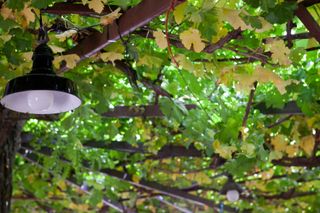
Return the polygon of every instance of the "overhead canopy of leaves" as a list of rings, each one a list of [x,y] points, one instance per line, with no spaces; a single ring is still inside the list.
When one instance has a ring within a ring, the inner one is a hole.
[[[297,208],[309,213],[319,210],[319,194],[320,190],[319,173],[320,157],[318,152],[320,119],[319,114],[320,86],[318,42],[311,38],[288,41],[286,37],[288,20],[294,23],[292,34],[309,32],[294,14],[298,3],[293,1],[253,0],[207,0],[188,0],[169,13],[169,31],[165,30],[165,14],[159,16],[143,27],[107,46],[94,56],[82,61],[77,54],[63,54],[92,34],[101,31],[121,17],[128,9],[137,5],[142,1],[104,0],[84,0],[74,3],[86,5],[96,13],[92,16],[43,14],[43,20],[49,30],[49,44],[56,54],[54,64],[58,73],[62,66],[70,69],[63,74],[77,83],[83,105],[73,112],[61,114],[58,120],[48,121],[29,119],[23,127],[23,134],[31,137],[22,141],[21,150],[32,150],[38,158],[37,163],[30,163],[25,155],[17,155],[14,167],[14,186],[12,210],[18,212],[24,209],[38,211],[48,208],[58,212],[96,212],[106,207],[106,201],[118,203],[136,212],[173,212],[176,206],[198,212],[209,212],[210,207],[193,203],[164,193],[154,188],[144,188],[136,185],[157,182],[163,188],[173,188],[210,201],[218,206],[222,203],[236,210],[247,210],[255,212],[295,212]],[[2,93],[8,80],[29,72],[32,65],[31,56],[36,44],[39,10],[64,1],[40,0],[25,1],[9,0],[2,4],[0,20],[0,89]],[[265,115],[253,106],[262,102],[268,107],[281,108],[289,101],[295,101],[303,114],[286,117],[287,115]],[[126,111],[143,114],[142,105],[156,105],[158,116],[105,116],[119,106],[127,106]],[[221,191],[230,176],[243,190],[239,201],[231,203]],[[315,19],[319,20],[319,5],[314,5],[308,9]],[[104,7],[114,10],[111,14],[102,14]],[[167,39],[171,45],[172,54],[168,53]],[[250,97],[253,103],[247,110]],[[253,90],[256,81],[258,86]],[[111,212],[117,211],[110,207]]]

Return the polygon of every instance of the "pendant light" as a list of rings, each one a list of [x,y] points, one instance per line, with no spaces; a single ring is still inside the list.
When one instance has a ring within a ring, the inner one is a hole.
[[[240,196],[240,193],[244,190],[241,187],[241,186],[234,182],[233,178],[230,176],[228,176],[228,180],[227,181],[223,187],[220,191],[220,193],[226,195],[228,201],[233,202],[235,202],[239,200]]]
[[[38,40],[39,44],[35,49],[32,58],[33,62],[32,71],[26,75],[10,80],[6,86],[3,98],[0,101],[3,106],[11,110],[23,113],[38,114],[55,114],[69,111],[81,106],[81,101],[77,95],[76,85],[70,80],[66,78],[57,76],[53,70],[52,62],[54,58],[53,53],[49,46],[47,44],[48,39],[46,31],[42,27],[41,15],[40,17],[40,27]]]

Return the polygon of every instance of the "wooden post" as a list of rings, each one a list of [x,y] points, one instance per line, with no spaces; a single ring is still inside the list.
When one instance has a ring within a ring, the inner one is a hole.
[[[7,110],[1,107],[0,110],[0,213],[6,213],[10,212],[11,201],[12,191],[12,177],[13,165],[16,151],[19,146],[20,140],[19,140],[21,132],[23,122],[18,122],[18,114]]]

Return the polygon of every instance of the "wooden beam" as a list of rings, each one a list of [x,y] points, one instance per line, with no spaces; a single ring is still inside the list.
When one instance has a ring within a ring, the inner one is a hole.
[[[291,101],[287,103],[286,103],[282,109],[270,107],[267,107],[265,103],[261,103],[254,105],[254,108],[259,110],[262,113],[268,115],[273,115],[288,114],[301,115],[303,114],[301,110],[298,106],[296,102],[295,101]]]
[[[148,152],[146,148],[143,145],[143,143],[140,143],[136,146],[131,145],[130,143],[118,141],[107,142],[103,141],[84,141],[82,146],[89,148],[96,148],[108,150],[113,150],[121,152],[133,153],[150,154],[150,155],[153,153]],[[204,154],[192,145],[187,148],[182,146],[166,145],[162,149],[158,151],[157,155],[149,156],[153,159],[162,159],[176,157],[204,157]],[[24,147],[30,149],[34,148],[29,144],[34,138],[32,134],[24,133],[21,136],[21,142]],[[47,153],[50,153],[50,148],[42,147],[42,150]],[[41,138],[37,140],[41,143]]]
[[[144,0],[136,6],[124,12],[122,16],[118,20],[118,21],[104,27],[103,33],[95,32],[82,41],[82,42],[75,47],[65,52],[65,54],[77,54],[80,58],[81,61],[97,53],[108,45],[114,42],[120,38],[120,33],[122,37],[132,32],[138,28],[143,26],[169,9],[171,5],[171,0],[164,0],[160,1],[150,0]],[[59,72],[67,71],[67,67],[62,67]],[[176,5],[186,1],[184,0],[177,0]]]
[[[139,106],[117,106],[113,109],[109,111],[102,114],[104,117],[123,118],[142,117],[160,117],[164,116],[160,109],[159,105],[143,105]],[[195,104],[188,104],[184,106],[189,110],[194,109],[197,107]]]
[[[303,6],[308,7],[318,3],[320,3],[320,0],[305,0],[300,3],[300,4],[305,5]]]
[[[102,114],[103,116],[113,118],[121,118],[144,117],[160,117],[164,116],[159,107],[159,105],[142,105],[140,106],[117,106],[113,109],[109,111]],[[302,115],[303,113],[295,101],[291,101],[287,103],[286,103],[283,108],[279,109],[280,108],[267,107],[265,103],[263,102],[254,104],[254,108],[260,110],[260,112],[267,115],[271,115],[288,114]],[[195,109],[198,107],[194,104],[188,104],[184,106],[189,110]]]
[[[297,9],[295,13],[298,18],[302,21],[305,26],[309,31],[312,36],[319,42],[320,42],[320,27],[316,20],[313,17],[309,12],[304,4],[299,4]]]

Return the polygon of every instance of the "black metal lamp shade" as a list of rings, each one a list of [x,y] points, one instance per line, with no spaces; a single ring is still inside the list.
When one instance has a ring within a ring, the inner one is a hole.
[[[53,54],[51,49],[45,44],[40,44],[35,50],[33,57],[33,66],[32,71],[28,74],[11,80],[7,85],[1,103],[5,107],[14,111],[33,114],[53,114],[60,113],[72,110],[80,106],[82,101],[77,96],[76,85],[69,79],[57,76],[53,71],[52,66]]]

